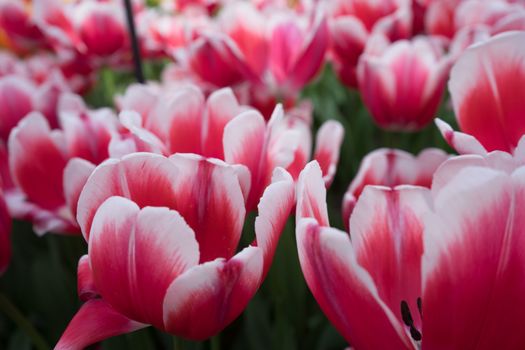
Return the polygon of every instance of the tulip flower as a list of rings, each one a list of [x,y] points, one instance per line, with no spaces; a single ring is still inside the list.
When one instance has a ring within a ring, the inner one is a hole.
[[[454,65],[450,74],[449,88],[456,117],[461,130],[475,137],[487,151],[498,150],[512,152],[521,137],[525,132],[525,102],[523,98],[523,92],[525,88],[525,50],[522,44],[525,40],[525,32],[511,32],[498,35],[483,43],[467,49]]]
[[[150,324],[164,331],[191,339],[206,339],[219,332],[237,317],[257,290],[268,270],[282,229],[294,204],[294,185],[291,176],[282,169],[276,169],[271,184],[266,188],[258,206],[258,216],[255,222],[255,241],[249,246],[236,253],[245,217],[245,200],[248,192],[247,169],[242,166],[230,166],[220,161],[195,155],[176,154],[168,158],[148,153],[136,153],[117,160],[110,160],[100,165],[88,180],[80,196],[78,208],[78,220],[89,246],[88,255],[79,262],[79,292],[87,301],[70,323],[55,349],[79,349],[108,337],[132,331]]]
[[[3,192],[0,192],[0,274],[4,273],[7,268],[11,257],[11,244],[10,240],[11,228],[11,218],[8,212],[4,197]]]
[[[117,156],[138,151],[151,151],[169,156],[175,153],[194,153],[223,160],[230,164],[243,164],[251,171],[251,188],[248,209],[254,209],[264,189],[270,182],[273,171],[276,167],[281,167],[289,171],[295,179],[311,156],[312,140],[310,128],[311,110],[301,111],[300,115],[284,114],[282,107],[277,106],[270,121],[266,122],[263,116],[256,110],[239,104],[231,89],[226,88],[215,91],[206,100],[200,90],[192,86],[185,86],[160,92],[148,87],[135,87],[127,92],[120,100],[123,108],[127,106],[143,111],[144,115],[121,113],[121,122],[134,136],[135,143],[124,140],[116,140],[112,142],[113,149],[119,149]],[[344,130],[340,123],[333,121],[328,121],[318,131],[314,156],[323,166],[326,184],[330,184],[334,176]],[[130,98],[139,92],[143,97],[140,101]]]
[[[297,195],[297,242],[301,266],[309,287],[324,313],[354,349],[438,349],[495,348],[514,349],[525,347],[525,338],[520,330],[520,321],[525,315],[525,304],[521,296],[525,291],[524,257],[522,253],[524,218],[519,214],[525,208],[525,167],[520,167],[510,173],[494,169],[470,166],[443,178],[449,179],[431,191],[414,185],[391,188],[368,186],[358,200],[350,220],[350,234],[329,227],[324,189],[319,168],[315,163],[309,163],[301,175]],[[443,165],[438,172],[451,170]]]
[[[9,159],[9,166],[16,189],[6,195],[12,217],[33,220],[35,232],[41,234],[51,231],[65,233],[79,233],[75,218],[77,200],[84,183],[96,165],[108,158],[108,146],[112,136],[116,131],[116,118],[107,110],[87,112],[79,97],[67,95],[61,99],[60,116],[60,129],[51,130],[45,117],[37,112],[32,112],[19,123],[10,134],[8,145]]]
[[[431,38],[417,37],[411,41],[401,40],[391,44],[383,37],[377,36],[368,42],[366,51],[361,57],[358,67],[358,81],[363,101],[377,124],[384,128],[399,130],[417,130],[427,125],[435,115],[442,97],[449,68],[449,58],[443,53],[443,49],[438,41]]]
[[[394,149],[378,149],[368,154],[362,161],[357,174],[349,186],[343,198],[343,223],[348,226],[350,216],[355,205],[366,186],[371,185],[377,185],[392,188],[401,185],[412,185],[430,188],[432,183],[432,179],[435,172],[442,163],[450,157],[441,150],[434,148],[428,148],[420,152],[416,157],[405,151]]]

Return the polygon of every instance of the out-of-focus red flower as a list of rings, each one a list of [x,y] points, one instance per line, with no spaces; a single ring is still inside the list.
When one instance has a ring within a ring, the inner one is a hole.
[[[151,88],[136,86],[120,99],[120,106],[123,110],[130,108],[143,112],[142,116],[122,112],[120,117],[126,119],[123,123],[134,137],[117,139],[112,142],[112,149],[118,151],[118,156],[138,151],[152,151],[168,155],[179,152],[194,153],[223,160],[230,164],[243,164],[251,171],[251,190],[247,209],[253,209],[271,179],[273,171],[276,167],[282,167],[297,177],[300,171],[311,157],[312,142],[311,131],[311,106],[302,106],[298,109],[286,113],[278,105],[268,123],[259,112],[247,106],[240,106],[231,89],[226,88],[215,91],[206,100],[200,90],[192,86],[174,88],[160,94]],[[329,121],[322,126],[318,133],[314,156],[323,166],[326,183],[330,183],[334,175],[344,131],[339,122]],[[131,96],[146,96],[139,102]]]
[[[88,299],[66,329],[55,349],[79,349],[108,337],[132,331],[150,324],[164,331],[191,339],[203,340],[216,334],[234,320],[243,310],[262,282],[270,266],[279,237],[294,203],[294,184],[290,175],[282,169],[276,169],[272,181],[266,189],[259,203],[255,227],[256,238],[252,245],[236,253],[245,218],[245,201],[248,190],[242,174],[248,169],[194,155],[177,154],[168,158],[154,154],[140,153],[127,156],[120,160],[110,160],[99,166],[88,180],[80,197],[78,219],[89,246],[89,255],[79,262],[79,294],[84,300]]]
[[[368,42],[366,51],[361,57],[357,71],[360,91],[364,103],[370,112],[375,122],[381,127],[396,130],[417,130],[427,125],[435,115],[441,101],[450,65],[450,61],[440,41],[425,37],[416,37],[412,41],[402,40],[391,43],[383,37],[378,35]]]
[[[525,43],[525,32],[512,32],[499,35],[482,44],[467,49],[454,66],[451,72],[449,88],[456,117],[461,130],[468,134],[473,135],[488,151],[497,150],[512,152],[525,131],[525,101],[523,93],[525,86],[525,47],[521,44]]]
[[[372,152],[363,159],[357,174],[349,186],[343,198],[343,221],[347,228],[351,214],[363,190],[369,185],[374,185],[383,186],[391,188],[402,185],[412,185],[430,188],[432,183],[432,179],[435,172],[442,163],[450,157],[444,151],[434,148],[427,148],[421,152],[416,156],[404,151],[396,149],[379,149]]]
[[[525,290],[524,256],[523,252],[525,219],[521,213],[525,206],[525,166],[510,172],[471,165],[456,171],[446,165],[452,158],[441,165],[435,176],[445,181],[432,186],[432,190],[415,186],[402,186],[391,188],[368,186],[358,200],[350,220],[350,234],[329,227],[324,186],[319,168],[310,163],[301,174],[297,194],[296,233],[300,262],[307,283],[322,310],[347,341],[356,349],[466,349],[482,344],[484,349],[525,347],[525,336],[519,331],[525,312],[525,304],[521,296]],[[380,337],[369,329],[380,331]]]
[[[14,218],[33,220],[35,232],[42,234],[50,231],[64,233],[79,233],[75,218],[77,200],[84,183],[96,165],[109,157],[108,146],[116,127],[117,120],[110,110],[88,111],[79,97],[72,95],[63,95],[60,102],[59,113],[59,129],[52,130],[46,118],[38,112],[32,112],[19,123],[10,134],[8,146],[9,166],[15,187],[7,193],[8,207]]]

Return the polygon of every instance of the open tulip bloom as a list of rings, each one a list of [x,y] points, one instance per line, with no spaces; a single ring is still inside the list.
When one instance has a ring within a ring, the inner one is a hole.
[[[309,287],[325,314],[354,349],[519,349],[525,347],[525,335],[520,331],[521,321],[525,315],[524,291],[525,264],[523,252],[525,217],[521,214],[525,206],[525,166],[508,173],[486,167],[465,166],[453,174],[435,175],[447,180],[428,189],[415,186],[403,186],[392,188],[368,186],[359,198],[350,219],[350,234],[330,227],[326,209],[325,192],[318,165],[313,161],[307,165],[299,180],[297,198],[297,241],[301,266]],[[451,169],[442,165],[443,172]]]
[[[89,248],[88,255],[80,259],[78,273],[78,289],[80,297],[86,301],[69,325],[55,349],[78,349],[115,335],[133,331],[150,324],[164,331],[192,339],[205,339],[215,335],[239,315],[257,290],[269,269],[281,231],[294,204],[294,183],[290,175],[281,168],[276,168],[271,184],[266,188],[258,206],[258,215],[255,221],[255,241],[249,246],[237,252],[245,217],[245,201],[249,192],[250,179],[248,170],[242,166],[230,166],[221,161],[194,155],[177,154],[169,158],[149,153],[136,153],[117,160],[109,160],[98,166],[88,180],[80,196],[77,218]]]

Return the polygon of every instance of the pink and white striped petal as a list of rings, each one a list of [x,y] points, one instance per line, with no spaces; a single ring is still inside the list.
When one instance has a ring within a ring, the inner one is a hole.
[[[88,240],[94,215],[100,205],[108,198],[112,196],[121,196],[133,200],[139,207],[154,206],[173,208],[176,194],[173,189],[173,183],[178,171],[173,163],[163,156],[147,153],[135,153],[124,157],[120,160],[114,159],[108,160],[97,167],[87,181],[79,197],[78,202],[77,220],[84,236]]]
[[[262,249],[257,247],[248,247],[229,260],[218,259],[196,266],[177,278],[169,287],[164,303],[164,324],[167,332],[180,335],[188,339],[203,340],[214,336],[240,315],[261,284],[264,266]]]
[[[89,257],[95,283],[104,300],[111,304],[113,308],[131,319],[163,328],[162,304],[168,287],[178,276],[197,264],[199,259],[199,247],[193,231],[186,223],[179,213],[168,208],[148,207],[141,209],[130,200],[120,197],[111,197],[100,206],[94,218],[89,241]]]
[[[525,292],[524,251],[525,243],[525,217],[521,214],[525,207],[525,167],[521,167],[510,175],[493,169],[478,167],[467,167],[461,171],[435,194],[434,211],[425,221],[423,268],[423,307],[424,317],[422,345],[424,349],[464,349],[468,348],[487,349],[517,349],[525,347],[525,335],[521,330],[521,322],[525,309],[525,302],[522,296]]]
[[[344,232],[327,227],[320,226],[316,220],[311,218],[299,219],[296,230],[297,243],[301,267],[309,288],[323,311],[335,327],[354,348],[361,349],[415,349],[403,326],[386,304],[381,301],[376,287],[370,275],[359,265],[348,235]],[[378,329],[382,335],[378,337]]]
[[[89,256],[87,254],[82,256],[79,260],[77,270],[77,289],[78,295],[81,301],[87,301],[91,299],[94,299],[100,296],[100,294],[95,284],[92,270],[90,264]]]
[[[199,243],[200,255],[200,263],[210,261],[220,257],[228,259],[234,255],[241,235],[245,216],[245,209],[244,198],[239,178],[235,169],[230,166],[207,160],[201,156],[176,154],[169,158],[177,170],[177,174],[172,183],[175,201],[172,207],[182,215],[190,227],[194,230],[196,238]]]
[[[132,332],[145,327],[146,325],[133,321],[127,318],[113,309],[108,303],[101,299],[93,299],[86,302],[77,313],[71,321],[54,348],[56,350],[81,350],[91,345],[108,338],[118,335]]]
[[[421,259],[423,252],[423,218],[430,210],[431,203],[430,190],[426,188],[406,185],[393,188],[374,186],[367,186],[359,199],[350,219],[350,235],[357,261],[371,276],[381,299],[397,317],[399,322],[403,322],[401,307],[401,301],[406,302],[411,312],[415,328],[421,331],[421,317],[418,311],[417,301],[421,296]]]
[[[303,171],[301,173],[297,185],[296,225],[302,218],[314,218],[322,226],[329,226],[328,212],[326,202],[326,189],[322,177],[322,171],[319,165],[315,160],[306,165]]]
[[[315,159],[319,164],[323,173],[323,179],[327,187],[329,187],[335,175],[337,168],[337,164],[339,160],[340,148],[343,141],[344,133],[344,129],[340,122],[333,120],[324,123],[317,132],[316,141],[316,148],[313,159]]]
[[[525,32],[508,32],[496,36],[481,44],[473,46],[465,51],[455,64],[451,72],[449,86],[455,113],[459,124],[462,131],[474,136],[488,151],[497,150],[512,152],[525,131],[525,125],[523,114],[525,103],[522,92],[525,87],[525,48],[522,44],[525,40]]]
[[[258,205],[258,215],[255,220],[256,246],[261,248],[263,252],[264,263],[263,280],[266,275],[271,265],[277,244],[282,231],[293,207],[295,203],[295,189],[294,182],[290,174],[281,168],[276,168],[273,174],[272,183],[266,188],[262,197]]]
[[[72,158],[67,164],[64,170],[63,181],[64,181],[63,185],[66,204],[70,211],[73,218],[76,218],[78,201],[82,190],[92,172],[95,170],[95,165],[86,160],[79,158]]]

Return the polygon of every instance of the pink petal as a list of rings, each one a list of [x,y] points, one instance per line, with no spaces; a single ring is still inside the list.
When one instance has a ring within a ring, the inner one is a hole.
[[[316,138],[316,149],[314,154],[314,158],[319,164],[323,173],[323,179],[327,187],[330,185],[335,175],[339,158],[339,154],[344,135],[344,128],[339,122],[331,120],[323,123],[318,132]]]
[[[76,218],[78,201],[82,190],[88,178],[95,169],[95,165],[81,158],[72,158],[67,164],[64,170],[64,182],[63,186],[66,203],[73,217]]]
[[[255,220],[256,246],[262,248],[264,261],[263,279],[266,276],[271,264],[279,238],[293,207],[295,203],[295,189],[294,182],[290,174],[281,168],[275,168],[272,182],[265,190],[263,195],[258,205],[258,215]]]
[[[434,212],[425,222],[426,229],[424,239],[425,252],[423,259],[423,349],[466,349],[470,348],[485,349],[519,349],[525,347],[525,335],[521,330],[521,321],[525,312],[525,303],[523,296],[525,289],[524,255],[523,250],[525,243],[525,217],[521,214],[525,207],[525,167],[520,168],[511,175],[485,168],[469,167],[464,169],[435,195]]]
[[[33,98],[36,94],[36,87],[29,81],[23,78],[11,76],[0,78],[0,138],[3,140],[7,140],[10,132],[17,124],[18,122],[34,109],[34,105]]]
[[[329,221],[326,200],[326,189],[322,177],[322,172],[320,166],[316,161],[309,162],[300,174],[297,186],[296,224],[301,218],[313,218],[323,226],[329,226]]]
[[[261,249],[256,247],[247,247],[228,261],[219,259],[202,264],[191,269],[173,281],[169,288],[164,301],[164,321],[167,332],[196,340],[202,340],[212,337],[233,321],[244,309],[257,290],[262,280],[263,266],[263,255]]]
[[[118,335],[132,332],[145,327],[146,325],[130,320],[116,311],[108,304],[104,300],[98,299],[92,299],[85,303],[70,322],[54,349],[57,350],[80,350],[85,348],[90,345],[111,337]]]
[[[85,301],[96,298],[100,296],[100,294],[95,284],[92,270],[90,264],[89,256],[86,254],[81,257],[78,263],[77,274],[77,285],[78,295],[81,301]]]
[[[305,46],[300,55],[298,56],[290,69],[290,84],[292,88],[299,90],[311,80],[318,72],[322,66],[328,46],[329,37],[328,34],[328,27],[325,18],[321,18],[318,22],[310,34],[309,41],[306,40]]]
[[[150,206],[156,206],[173,208],[175,201],[175,194],[173,190],[174,179],[177,175],[177,170],[169,160],[161,156],[147,153],[137,153],[123,157],[122,160],[110,159],[96,168],[86,183],[79,197],[78,204],[77,220],[85,238],[89,238],[93,218],[99,206],[108,198],[112,196],[122,196],[131,199],[141,207]]]
[[[14,129],[9,138],[9,163],[12,176],[16,184],[22,189],[29,200],[42,208],[52,210],[63,206],[65,202],[63,191],[63,173],[67,160],[66,156],[59,145],[49,127],[47,120],[40,113],[31,113]]]
[[[11,256],[11,242],[10,238],[11,232],[11,218],[8,213],[7,206],[4,199],[3,193],[0,193],[0,275],[4,273],[9,263]]]
[[[100,206],[94,218],[89,241],[89,257],[95,283],[102,297],[114,308],[131,319],[154,325],[162,329],[163,325],[162,304],[168,287],[177,276],[198,263],[199,257],[199,248],[192,230],[178,213],[167,208],[148,207],[141,209],[134,203],[122,197],[111,197]]]
[[[229,121],[241,112],[241,109],[233,92],[230,88],[225,88],[214,92],[210,95],[206,103],[206,132],[203,136],[203,143],[202,156],[224,159],[223,142],[223,136],[224,130]]]
[[[439,129],[443,137],[449,145],[453,148],[460,154],[467,154],[486,155],[487,151],[483,145],[474,137],[468,134],[460,132],[454,131],[450,125],[440,119],[436,119],[435,122]]]
[[[522,93],[525,85],[525,48],[522,44],[525,40],[525,32],[509,32],[497,36],[482,44],[474,46],[464,52],[452,69],[449,86],[455,113],[462,131],[474,136],[488,151],[497,150],[512,152],[520,138],[525,132],[525,125],[523,115],[525,104]]]
[[[238,244],[244,223],[245,211],[244,198],[236,170],[229,166],[211,162],[199,156],[193,155],[186,156],[177,154],[170,158],[179,172],[173,182],[173,187],[175,194],[175,202],[173,208],[179,212],[194,231],[199,244],[200,254],[200,263],[210,261],[219,257],[228,258],[234,255]]]
[[[367,186],[357,203],[350,219],[350,234],[357,261],[371,276],[377,288],[379,296],[397,317],[399,322],[403,322],[401,307],[402,300],[408,304],[416,329],[421,330],[421,319],[418,309],[417,302],[421,295],[421,259],[423,252],[423,218],[430,210],[431,197],[429,189],[411,186],[400,186],[393,189],[383,187]]]
[[[145,122],[145,128],[151,131],[165,141],[171,154],[178,152],[196,153],[200,154],[202,151],[202,136],[204,105],[204,97],[201,91],[193,87],[177,89],[170,98],[161,99],[149,117]]]
[[[243,164],[250,170],[251,176],[251,190],[247,205],[248,210],[255,206],[263,192],[266,182],[266,162],[265,158],[266,124],[263,117],[257,112],[252,110],[244,112],[235,118],[226,125],[223,136],[224,152],[224,157],[225,161],[231,164]]]
[[[269,67],[278,85],[281,84],[289,77],[288,75],[294,66],[295,62],[301,53],[301,50],[303,46],[304,36],[297,23],[291,20],[288,20],[276,25],[272,32],[270,44],[270,56]]]
[[[313,218],[299,219],[296,230],[299,257],[304,276],[311,291],[325,314],[335,327],[355,349],[413,349],[411,342],[403,328],[389,308],[381,300],[373,281],[370,276],[358,263],[351,244],[349,237],[346,233],[327,227],[321,227]]]

